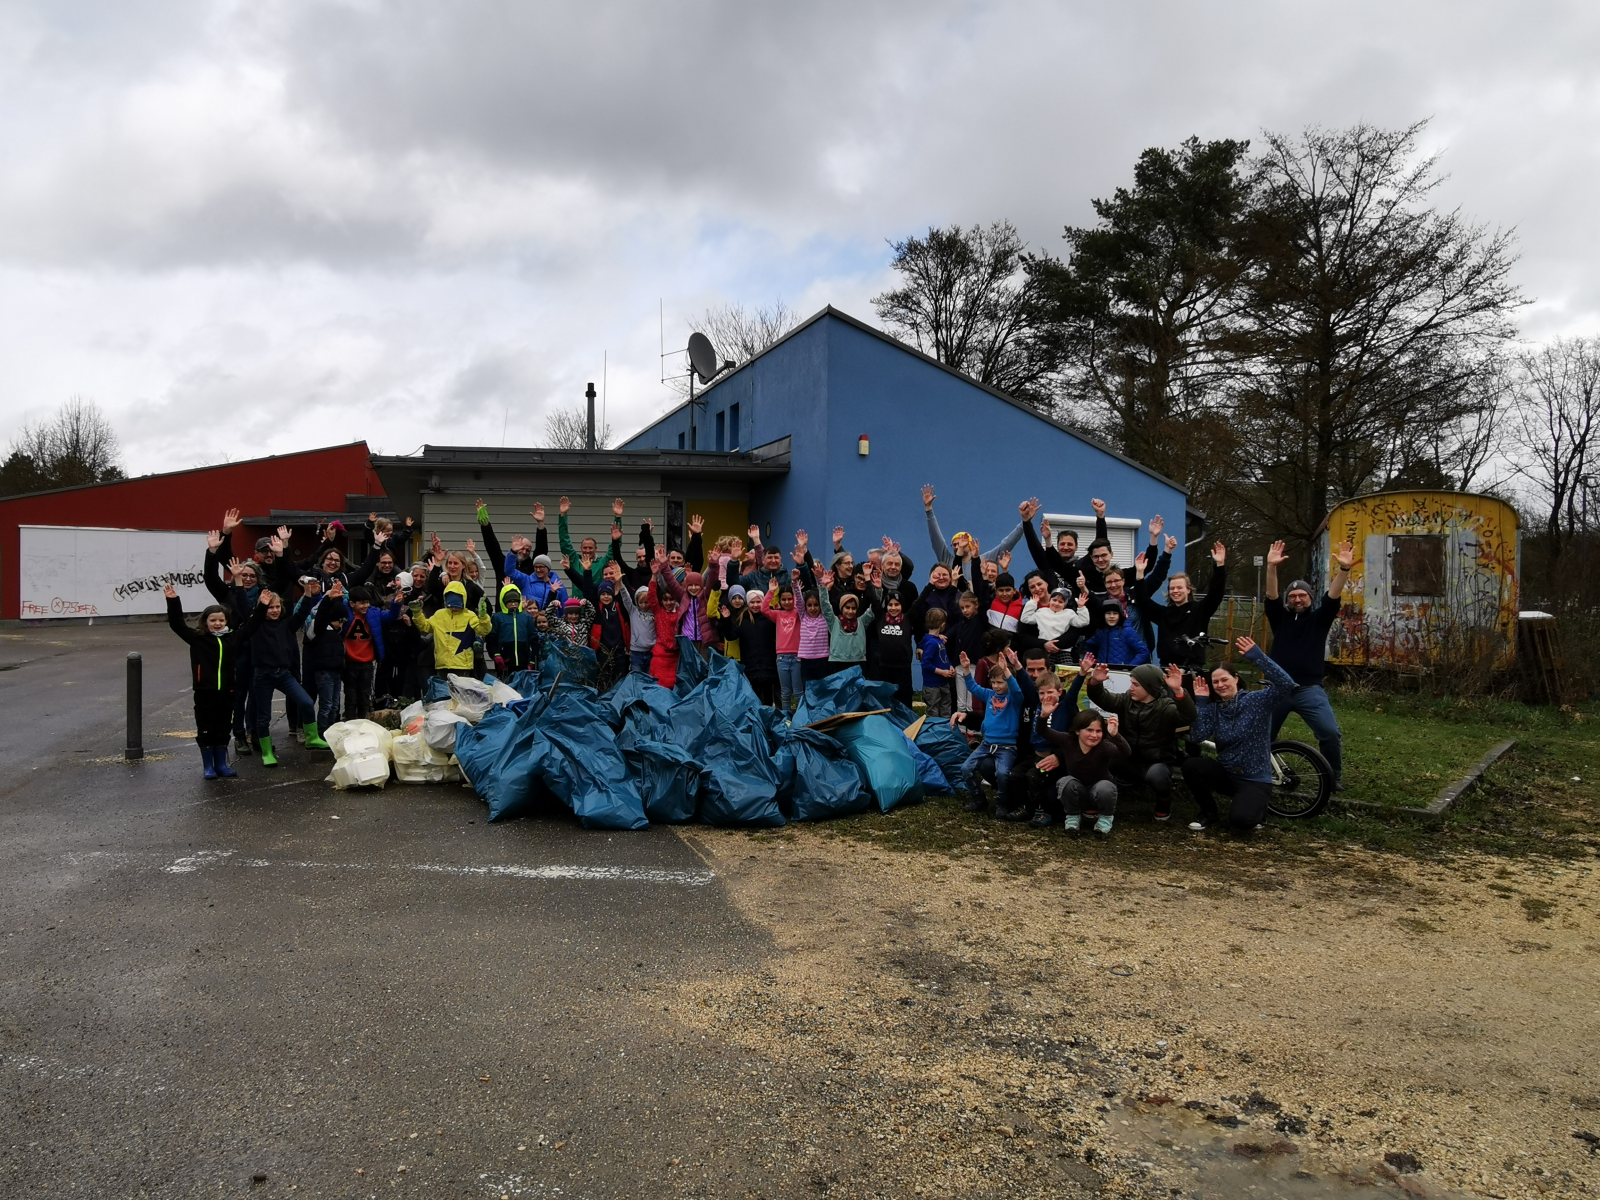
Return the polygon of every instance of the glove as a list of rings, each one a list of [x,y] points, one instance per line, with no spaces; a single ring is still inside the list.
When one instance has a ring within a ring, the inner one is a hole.
[[[494,659],[497,674],[503,673],[505,668],[505,664],[502,656],[496,655]]]
[[[480,525],[487,525],[489,522],[488,510],[486,504],[480,504],[477,508],[476,512],[477,520]]]
[[[480,617],[488,615],[488,605],[487,598],[481,598],[478,605],[477,612]]]

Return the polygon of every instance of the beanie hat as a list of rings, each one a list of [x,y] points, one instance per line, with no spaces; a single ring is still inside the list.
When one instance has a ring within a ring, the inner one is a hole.
[[[685,586],[697,586],[703,584],[703,575],[699,572],[691,571],[686,573],[682,581]]]
[[[533,560],[533,566],[537,567],[542,566],[548,569],[553,569],[553,563],[549,556],[544,554],[539,554]]]
[[[746,589],[740,585],[736,584],[728,589],[728,595],[730,600],[735,599],[745,599],[747,595]]]
[[[604,579],[600,584],[597,591],[602,595],[615,593],[616,589],[615,583],[609,579]]]
[[[399,585],[402,590],[410,590],[413,586],[414,582],[412,573],[408,571],[401,571],[396,575],[395,580]]]
[[[1309,596],[1314,594],[1312,586],[1308,581],[1301,579],[1295,579],[1289,586],[1285,594],[1285,596],[1296,591],[1303,591]]]
[[[1159,698],[1167,693],[1164,678],[1159,668],[1152,664],[1145,663],[1134,667],[1131,673],[1133,677],[1149,695]]]
[[[1068,587],[1059,587],[1050,592],[1051,596],[1059,596],[1070,603],[1074,597],[1074,593]]]
[[[504,608],[510,598],[515,597],[520,604],[522,597],[521,589],[513,583],[508,582],[501,589],[499,596],[501,606]]]
[[[575,597],[569,597],[563,604],[564,613],[570,614],[579,608],[585,602]]]
[[[1013,576],[1008,572],[1002,572],[997,575],[995,582],[995,588],[1015,588],[1015,581]]]
[[[1123,609],[1121,603],[1116,599],[1111,597],[1107,597],[1101,601],[1099,607],[1103,613],[1114,611],[1123,616]]]

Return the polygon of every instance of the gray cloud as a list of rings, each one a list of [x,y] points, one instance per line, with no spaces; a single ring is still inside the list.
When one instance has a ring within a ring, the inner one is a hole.
[[[885,240],[937,223],[1012,218],[1035,244],[1059,250],[1062,225],[1090,221],[1089,199],[1123,183],[1143,146],[1363,119],[1396,126],[1427,116],[1449,178],[1439,197],[1484,222],[1518,229],[1529,335],[1594,327],[1600,308],[1590,204],[1600,160],[1590,135],[1600,102],[1588,67],[1600,49],[1600,10],[1584,5],[1222,3],[925,3],[759,6],[724,0],[626,6],[360,0],[256,6],[221,0],[125,5],[41,0],[0,9],[0,126],[9,168],[0,179],[0,385],[11,399],[0,433],[73,393],[93,394],[122,426],[137,466],[156,467],[176,453],[150,432],[165,423],[198,430],[234,455],[334,440],[321,432],[371,422],[393,445],[443,439],[438,407],[452,405],[453,438],[497,438],[506,408],[521,406],[524,441],[611,356],[614,426],[630,429],[668,402],[656,382],[656,300],[665,298],[669,345],[694,311],[721,301],[864,304],[884,279]]]

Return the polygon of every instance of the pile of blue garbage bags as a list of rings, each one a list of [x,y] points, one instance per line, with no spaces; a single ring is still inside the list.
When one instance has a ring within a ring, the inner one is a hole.
[[[807,684],[805,697],[791,718],[760,702],[738,663],[712,651],[707,661],[685,640],[675,689],[664,688],[649,675],[633,672],[602,697],[594,688],[593,653],[584,647],[548,646],[538,672],[522,672],[505,681],[524,699],[494,706],[474,725],[458,728],[454,755],[494,821],[563,804],[588,828],[641,829],[653,822],[769,827],[877,810],[884,812],[931,794],[950,794],[968,749],[963,736],[943,721],[923,722],[913,740],[904,733],[917,722],[916,713],[894,699],[895,685],[865,680],[858,666]],[[880,711],[881,715],[853,717],[821,731],[805,727],[838,714]]]

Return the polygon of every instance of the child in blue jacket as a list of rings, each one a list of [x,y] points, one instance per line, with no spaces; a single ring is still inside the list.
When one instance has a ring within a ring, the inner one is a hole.
[[[1010,813],[1012,806],[1009,801],[1010,777],[1017,758],[1017,743],[1023,710],[1039,706],[1039,695],[1025,671],[1011,669],[1016,663],[1015,654],[1004,656],[989,669],[989,686],[978,685],[973,678],[969,655],[962,652],[959,667],[975,705],[983,708],[982,742],[967,758],[961,768],[969,798],[964,807],[969,812],[979,811],[983,806],[981,784],[986,777],[995,784],[995,815]],[[952,717],[952,725],[960,718]]]
[[[515,583],[508,582],[499,590],[499,610],[491,615],[490,648],[493,654],[497,675],[508,675],[524,670],[537,669],[540,655],[540,642],[534,617],[522,609],[522,591]]]
[[[1096,662],[1117,666],[1135,666],[1148,663],[1150,659],[1149,648],[1134,628],[1125,621],[1122,608],[1118,600],[1108,597],[1101,603],[1103,627],[1086,638],[1080,646],[1079,655],[1092,653]]]

